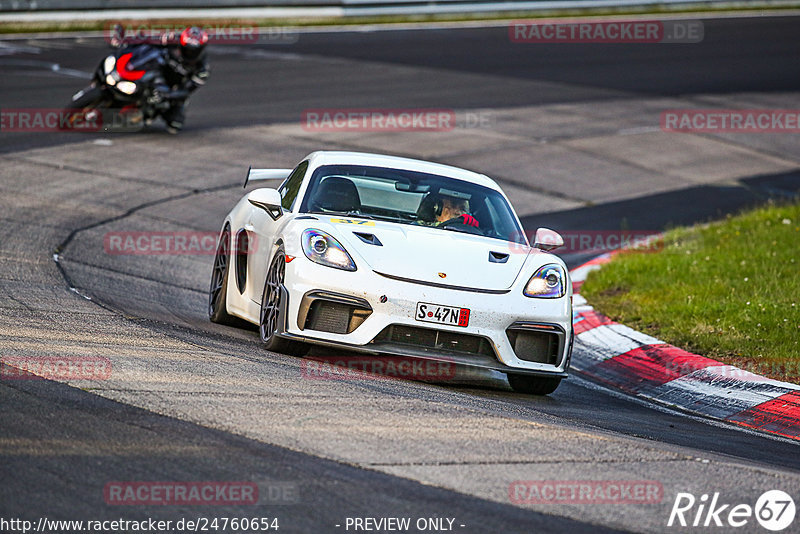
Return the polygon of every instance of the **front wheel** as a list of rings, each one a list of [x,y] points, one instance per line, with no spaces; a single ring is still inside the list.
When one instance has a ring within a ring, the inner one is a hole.
[[[234,325],[236,321],[227,311],[226,301],[227,299],[227,285],[231,257],[230,252],[230,230],[226,227],[222,234],[216,251],[209,292],[208,314],[211,321],[219,324]]]
[[[99,104],[107,99],[104,90],[96,85],[90,85],[85,88],[74,95],[67,109],[74,110],[83,110],[95,107]]]
[[[85,88],[74,95],[71,101],[66,107],[67,116],[62,128],[69,130],[77,127],[78,122],[88,121],[87,122],[97,123],[98,119],[102,119],[102,109],[108,108],[111,103],[110,99],[103,88],[93,84]]]
[[[519,374],[513,374],[509,373],[507,376],[509,383],[513,390],[520,393],[524,393],[536,395],[547,395],[553,393],[561,383],[562,377],[542,377]]]
[[[276,252],[266,277],[261,304],[259,330],[261,338],[268,350],[285,354],[299,356],[306,354],[309,348],[306,344],[282,338],[276,335],[279,328],[280,312],[284,297],[283,288],[285,277],[285,268],[286,262],[284,250],[281,246]]]

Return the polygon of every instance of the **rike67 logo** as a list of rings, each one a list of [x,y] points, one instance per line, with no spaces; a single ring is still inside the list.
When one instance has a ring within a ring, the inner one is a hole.
[[[742,527],[750,523],[753,518],[764,528],[770,531],[782,531],[791,525],[794,521],[796,510],[794,501],[790,495],[780,490],[770,490],[763,493],[756,501],[754,506],[744,503],[734,505],[725,502],[720,497],[720,493],[716,492],[711,496],[704,494],[698,499],[691,493],[681,492],[677,494],[667,523],[668,527],[676,526],[683,527],[723,527],[727,529]]]

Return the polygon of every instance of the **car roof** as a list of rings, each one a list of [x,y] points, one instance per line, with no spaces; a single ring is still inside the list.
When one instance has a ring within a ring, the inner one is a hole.
[[[377,166],[429,173],[457,179],[473,183],[501,191],[497,183],[488,176],[464,169],[447,165],[409,158],[379,154],[347,151],[318,151],[310,154],[304,159],[309,159],[309,165],[315,167],[326,165],[354,165]]]

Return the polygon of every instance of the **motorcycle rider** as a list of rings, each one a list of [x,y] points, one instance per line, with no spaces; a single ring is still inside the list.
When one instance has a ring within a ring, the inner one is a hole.
[[[205,48],[209,39],[208,33],[198,27],[187,27],[176,39],[173,33],[169,33],[162,36],[162,44],[166,49],[166,59],[163,71],[165,85],[154,95],[155,99],[165,99],[170,105],[168,110],[162,113],[169,133],[175,134],[183,128],[185,119],[185,107],[187,98],[199,87],[205,84],[209,74]]]

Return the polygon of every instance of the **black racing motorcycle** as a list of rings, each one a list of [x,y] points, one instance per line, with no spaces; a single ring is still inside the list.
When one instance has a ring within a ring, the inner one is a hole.
[[[101,61],[94,73],[91,84],[75,94],[67,108],[72,120],[81,120],[96,123],[100,129],[107,131],[137,131],[150,124],[169,109],[171,104],[165,97],[169,90],[164,81],[162,68],[167,63],[167,52],[165,47],[149,44],[123,44]]]

